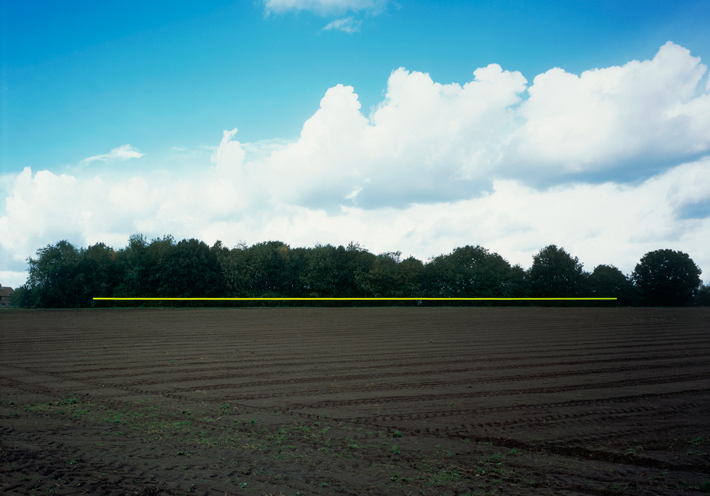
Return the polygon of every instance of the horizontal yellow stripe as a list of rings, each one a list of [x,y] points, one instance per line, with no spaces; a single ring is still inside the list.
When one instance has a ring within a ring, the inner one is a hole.
[[[354,297],[346,298],[332,298],[326,297],[320,298],[292,297],[294,298],[282,297],[269,298],[267,297],[245,298],[187,298],[167,297],[153,298],[155,297],[137,298],[132,298],[94,297],[93,300],[109,301],[401,301],[405,300],[418,301],[601,301],[610,301],[617,300],[617,298],[504,298],[469,298],[461,297],[441,298],[419,297],[389,297],[367,298]]]

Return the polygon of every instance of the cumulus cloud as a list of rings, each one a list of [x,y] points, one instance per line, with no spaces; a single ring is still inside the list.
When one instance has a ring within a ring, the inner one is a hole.
[[[322,29],[326,31],[331,30],[337,30],[352,34],[359,31],[362,23],[361,19],[357,21],[351,16],[343,18],[334,20],[328,24]]]
[[[632,61],[623,66],[585,71],[579,76],[555,68],[537,76],[528,90],[530,97],[519,109],[525,124],[513,135],[508,161],[517,168],[534,168],[544,171],[545,175],[573,175],[583,173],[596,173],[623,168],[630,178],[642,177],[697,154],[707,153],[710,148],[710,94],[706,93],[696,96],[698,85],[707,68],[685,48],[667,42],[652,60]]]
[[[88,164],[96,161],[107,162],[128,160],[134,158],[139,158],[145,155],[134,148],[129,144],[127,144],[113,149],[107,154],[92,156],[84,159],[81,163]]]
[[[338,15],[344,12],[351,11],[366,11],[376,14],[382,11],[388,2],[388,0],[264,0],[264,5],[266,14],[275,13],[279,14],[289,12],[308,11],[320,15]]]
[[[675,167],[663,174],[633,186],[610,183],[564,185],[542,191],[511,180],[494,180],[490,194],[481,197],[429,204],[417,204],[402,208],[384,207],[376,209],[345,207],[334,213],[283,202],[252,210],[231,202],[239,188],[232,182],[225,182],[214,169],[200,177],[180,178],[133,178],[110,184],[93,177],[77,178],[26,169],[18,177],[8,200],[8,214],[0,219],[0,250],[14,254],[14,264],[6,263],[0,270],[21,271],[25,257],[33,255],[36,249],[64,238],[83,247],[101,241],[117,247],[125,246],[129,235],[139,231],[153,238],[170,232],[178,238],[194,236],[211,244],[219,239],[231,247],[245,239],[249,244],[278,238],[295,246],[311,246],[316,243],[346,244],[353,239],[374,252],[399,250],[424,260],[466,244],[480,244],[527,268],[534,253],[547,244],[556,243],[580,258],[588,270],[601,263],[613,263],[629,274],[644,253],[663,247],[686,251],[708,274],[710,257],[706,249],[710,218],[679,219],[678,213],[688,201],[710,201],[710,159]],[[693,189],[688,196],[683,194],[692,179]]]
[[[244,160],[245,152],[238,141],[231,140],[239,130],[235,128],[230,131],[225,130],[219,147],[213,153],[210,160],[215,164],[216,170],[221,174],[231,174],[236,173],[240,170]]]
[[[274,183],[273,194],[292,202],[312,207],[337,209],[346,197],[359,188],[356,205],[375,209],[384,204],[398,206],[418,202],[444,201],[468,197],[490,187],[491,173],[500,160],[508,129],[514,124],[515,117],[508,109],[519,102],[527,80],[518,72],[503,71],[498,64],[474,71],[474,80],[464,85],[436,83],[426,74],[398,69],[390,76],[384,101],[366,118],[360,111],[361,106],[352,87],[339,85],[329,89],[320,103],[320,108],[304,125],[298,140],[270,155],[261,165],[266,173],[283,179]]]
[[[26,169],[11,180],[5,177],[5,214],[0,215],[0,271],[20,273],[37,248],[64,238],[83,246],[101,241],[120,247],[136,231],[152,236],[196,237],[210,243],[220,239],[228,245],[278,239],[296,246],[357,241],[374,252],[401,250],[423,260],[466,244],[481,244],[527,267],[533,254],[546,244],[556,243],[582,259],[589,270],[599,263],[613,263],[629,273],[644,253],[661,247],[686,251],[710,275],[710,255],[706,249],[710,218],[710,91],[700,83],[707,68],[685,49],[669,42],[650,60],[630,62],[622,66],[590,70],[577,75],[554,68],[528,82],[520,73],[493,64],[474,70],[472,80],[463,84],[434,82],[428,74],[399,68],[391,73],[383,100],[365,116],[354,87],[337,85],[326,91],[317,110],[305,123],[297,139],[241,143],[236,139],[237,129],[225,130],[218,146],[211,147],[211,167],[206,158],[183,173],[146,169],[141,175],[110,180],[82,168],[74,175]],[[123,156],[139,153],[126,144]]]
[[[277,197],[308,207],[332,209],[345,205],[373,208],[469,198],[490,191],[494,179],[513,179],[539,188],[566,182],[639,182],[679,164],[700,158],[710,151],[710,93],[700,91],[699,83],[707,68],[682,47],[667,42],[652,60],[630,62],[623,66],[587,71],[578,76],[556,68],[536,77],[530,87],[520,72],[503,70],[497,63],[474,71],[473,80],[462,85],[435,83],[428,74],[399,68],[390,75],[384,100],[367,117],[362,113],[355,89],[341,84],[327,90],[318,110],[304,125],[299,140],[271,154],[259,165],[264,174],[285,179],[270,189]],[[530,98],[521,98],[526,90]]]

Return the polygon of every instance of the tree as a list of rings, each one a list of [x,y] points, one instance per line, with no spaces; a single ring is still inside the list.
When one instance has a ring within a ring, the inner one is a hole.
[[[164,264],[164,261],[175,247],[174,238],[170,235],[154,239],[149,243],[141,233],[130,236],[128,246],[118,251],[115,257],[120,275],[121,281],[114,291],[114,297],[160,297],[161,279],[161,268]]]
[[[36,259],[28,258],[29,276],[25,287],[29,294],[22,295],[23,302],[27,302],[31,306],[47,308],[76,307],[83,303],[81,297],[84,292],[82,286],[83,278],[78,272],[77,268],[80,261],[80,251],[65,239],[54,245],[49,245],[38,250]]]
[[[629,305],[634,303],[636,299],[636,290],[632,281],[613,265],[598,265],[591,274],[588,279],[591,295],[595,297],[617,297],[617,304],[625,305]]]
[[[342,269],[344,283],[347,288],[346,293],[342,296],[353,297],[371,297],[373,296],[367,284],[368,279],[367,275],[373,266],[377,257],[365,249],[361,248],[359,244],[350,242],[345,251],[346,260],[345,265]]]
[[[253,245],[245,250],[246,264],[245,270],[247,275],[248,289],[248,295],[255,297],[278,296],[285,285],[282,279],[290,259],[289,246],[279,241],[270,241]]]
[[[231,250],[225,247],[220,244],[212,247],[212,251],[216,255],[228,297],[246,297],[250,296],[250,291],[249,276],[247,268],[247,248],[243,243]]]
[[[308,254],[305,269],[301,275],[300,280],[304,290],[309,297],[333,297],[337,295],[337,289],[339,277],[336,261],[336,248],[331,245],[316,245]]]
[[[38,294],[33,292],[26,284],[18,287],[13,293],[12,298],[13,305],[26,308],[33,308],[39,306],[38,298]]]
[[[695,300],[695,304],[699,306],[710,306],[710,285],[701,285],[698,289]]]
[[[550,245],[540,250],[538,254],[533,256],[533,263],[528,273],[531,290],[533,297],[582,297],[586,291],[586,278],[583,268],[577,257],[573,257],[562,248],[558,248],[554,245]]]
[[[503,297],[509,297],[522,298],[530,296],[530,286],[526,271],[521,266],[517,264],[512,266],[505,279],[503,285]]]
[[[641,291],[644,303],[653,306],[684,306],[690,304],[696,295],[701,282],[700,278],[701,270],[686,253],[665,249],[647,252],[635,267],[632,278]]]
[[[486,249],[480,246],[466,246],[460,248],[456,248],[452,253],[434,258],[425,268],[425,274],[426,284],[429,294],[436,297],[503,297],[507,290],[507,280],[510,274],[511,268],[510,264],[497,253],[491,253]]]
[[[224,286],[221,268],[218,261],[217,254],[208,247],[204,242],[194,239],[179,241],[160,262],[160,285],[159,290],[160,296],[173,297],[221,297],[224,293]]]
[[[422,296],[422,279],[424,271],[424,264],[419,260],[411,256],[399,264],[403,291],[405,296],[412,297]]]
[[[372,261],[370,268],[367,272],[362,271],[355,275],[358,289],[363,294],[369,297],[402,297],[404,293],[404,288],[399,265],[401,252],[387,252],[376,256]]]

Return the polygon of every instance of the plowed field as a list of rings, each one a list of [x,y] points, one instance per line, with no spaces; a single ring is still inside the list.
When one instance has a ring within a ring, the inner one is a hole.
[[[568,308],[407,308],[126,309],[0,312],[0,494],[284,494],[399,494],[669,494],[710,492],[710,309]]]

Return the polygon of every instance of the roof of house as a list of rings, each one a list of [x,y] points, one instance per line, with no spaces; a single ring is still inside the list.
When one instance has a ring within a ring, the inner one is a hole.
[[[0,287],[0,296],[9,296],[13,294],[14,292],[14,290],[12,288],[8,287]]]

